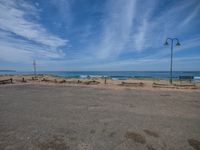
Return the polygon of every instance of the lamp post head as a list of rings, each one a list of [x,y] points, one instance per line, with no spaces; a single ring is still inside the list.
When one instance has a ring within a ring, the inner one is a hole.
[[[182,45],[178,42],[180,41],[177,41],[176,46],[180,46]]]
[[[166,43],[165,41],[164,45],[167,46],[169,45],[166,39]]]

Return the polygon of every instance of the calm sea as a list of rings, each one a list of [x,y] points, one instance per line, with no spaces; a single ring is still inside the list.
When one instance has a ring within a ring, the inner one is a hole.
[[[46,74],[64,77],[84,78],[91,77],[109,77],[116,80],[125,79],[132,77],[139,78],[146,78],[165,79],[169,79],[170,75],[170,72],[166,71],[39,71],[38,74]],[[173,78],[178,80],[179,76],[193,76],[194,78],[194,80],[200,80],[200,71],[174,71],[173,74]],[[33,72],[17,72],[19,71],[13,72],[1,72],[0,70],[0,74],[33,74]]]

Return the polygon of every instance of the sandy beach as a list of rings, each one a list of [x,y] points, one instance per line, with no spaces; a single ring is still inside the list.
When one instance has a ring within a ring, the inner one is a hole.
[[[13,76],[1,76],[1,80],[13,77],[13,84],[0,85],[0,149],[13,150],[64,150],[68,149],[73,150],[128,150],[132,149],[149,150],[170,150],[174,149],[181,150],[199,150],[200,146],[200,93],[198,88],[181,88],[164,88],[152,87],[153,80],[141,80],[131,79],[127,81],[115,81],[107,80],[107,84],[104,84],[104,79],[85,79],[78,82],[77,79],[65,79],[57,77],[46,76],[33,80],[28,76],[23,76],[25,82],[21,82],[22,76],[17,75]],[[121,82],[132,83],[144,83],[142,84],[121,85]],[[87,82],[94,80],[96,82]],[[156,82],[161,83],[161,81]]]
[[[29,84],[34,85],[32,84],[36,85],[63,86],[78,86],[89,87],[98,88],[119,89],[134,89],[155,90],[168,90],[177,91],[175,90],[188,92],[191,91],[200,91],[200,82],[196,82],[182,81],[177,80],[173,81],[173,85],[170,84],[168,80],[163,80],[147,78],[139,78],[141,79],[135,78],[130,78],[126,80],[114,80],[110,78],[106,78],[106,82],[104,78],[97,77],[89,78],[69,78],[57,76],[40,74],[42,75],[37,75],[37,76],[36,80],[33,75],[0,75],[0,80],[12,79],[12,84],[19,85]]]

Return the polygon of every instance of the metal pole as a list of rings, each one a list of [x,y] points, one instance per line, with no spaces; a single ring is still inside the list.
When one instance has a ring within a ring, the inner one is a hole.
[[[34,71],[35,79],[36,77],[36,61],[34,59],[33,63]]]
[[[173,58],[173,38],[171,41],[171,59],[170,72],[170,84],[172,84],[172,72]]]
[[[173,79],[172,74],[173,68],[172,70],[173,66],[173,51],[174,41],[178,42],[176,44],[176,46],[180,46],[179,40],[176,38],[167,38],[165,44],[166,45],[168,45],[168,40],[172,41],[171,42],[171,57],[170,70],[170,84],[172,84],[172,77]]]

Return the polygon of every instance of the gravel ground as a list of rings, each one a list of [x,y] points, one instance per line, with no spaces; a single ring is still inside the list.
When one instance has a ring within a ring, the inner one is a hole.
[[[155,90],[111,89],[79,87],[68,87],[37,85],[10,85],[0,87],[0,150],[68,150],[132,150],[200,150],[200,91],[192,92]]]

